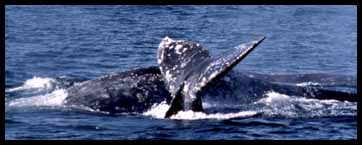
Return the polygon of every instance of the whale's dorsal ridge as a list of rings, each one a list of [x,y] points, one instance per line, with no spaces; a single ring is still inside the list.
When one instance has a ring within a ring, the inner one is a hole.
[[[164,37],[161,42],[158,49],[157,57],[160,70],[166,81],[167,88],[174,98],[169,109],[166,114],[166,118],[176,113],[181,110],[185,110],[202,111],[201,97],[196,95],[198,92],[214,79],[221,76],[229,71],[252,51],[257,46],[266,38],[263,37],[256,41],[253,41],[239,45],[233,49],[215,57],[210,57],[208,50],[197,43],[184,40],[174,40],[168,37]]]

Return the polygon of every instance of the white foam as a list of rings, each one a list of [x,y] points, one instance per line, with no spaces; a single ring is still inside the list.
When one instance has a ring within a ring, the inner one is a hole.
[[[244,111],[233,113],[220,113],[208,114],[201,112],[185,111],[181,111],[177,113],[177,114],[170,117],[171,119],[184,120],[191,120],[208,119],[216,119],[221,120],[234,118],[241,117],[248,117],[256,115],[258,113],[255,111]]]
[[[244,111],[233,113],[220,113],[208,114],[201,112],[196,112],[189,110],[191,111],[181,111],[174,115],[170,117],[170,119],[183,120],[191,120],[210,119],[228,119],[240,117],[249,117],[257,114],[257,112],[255,111]],[[150,116],[156,118],[163,119],[166,113],[170,106],[165,102],[161,102],[163,103],[157,104],[152,106],[150,110],[144,113],[143,114],[143,115]]]
[[[6,90],[6,92],[10,92],[26,90],[48,90],[54,88],[55,84],[56,84],[56,80],[52,78],[48,78],[36,77],[36,76],[31,79],[26,80],[23,84],[22,86],[17,87]]]
[[[290,96],[283,94],[282,94],[272,91],[268,92],[266,94],[267,97],[265,98],[263,98],[256,102],[259,103],[263,103],[268,104],[277,102],[279,103],[287,101],[290,99]]]
[[[257,103],[263,103],[267,104],[276,103],[284,103],[293,101],[294,102],[317,102],[329,104],[338,103],[343,103],[340,101],[331,99],[327,99],[323,100],[307,98],[303,97],[294,96],[290,96],[276,92],[272,91],[270,91],[266,93],[266,95],[267,97],[261,99],[256,102]],[[344,101],[347,102],[349,101]]]
[[[151,108],[151,109],[143,113],[143,115],[147,116],[151,116],[155,118],[164,118],[166,113],[170,106],[166,103],[166,101],[162,102],[158,104],[154,104]]]
[[[314,82],[304,82],[296,84],[296,86],[317,86],[321,84]]]
[[[351,115],[355,115],[357,110],[357,102],[340,101],[331,99],[321,100],[295,96],[290,96],[271,91],[271,92],[266,93],[266,97],[259,100],[254,104],[259,104],[257,103],[267,105],[260,110],[265,114],[270,115],[280,115],[290,117],[303,117],[328,116]]]
[[[35,96],[31,97],[23,98],[16,99],[9,102],[9,106],[12,107],[18,107],[37,106],[62,106],[64,103],[65,98],[68,96],[67,91],[63,89],[57,89],[51,93],[43,95]]]

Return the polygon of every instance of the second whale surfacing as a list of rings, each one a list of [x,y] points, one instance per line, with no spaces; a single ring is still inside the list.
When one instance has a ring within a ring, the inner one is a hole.
[[[286,84],[291,80],[298,82],[308,81],[305,77],[287,76],[278,76],[278,79],[255,74],[253,75],[241,73],[230,72],[230,70],[242,60],[266,38],[263,37],[258,40],[242,44],[220,55],[211,57],[207,49],[194,42],[183,40],[174,40],[168,37],[164,37],[161,42],[158,49],[157,58],[158,66],[136,69],[105,76],[77,84],[67,89],[68,96],[65,101],[65,105],[70,105],[87,107],[95,110],[112,114],[116,113],[133,112],[144,112],[151,108],[153,104],[165,101],[171,106],[164,116],[167,118],[182,110],[191,110],[197,112],[204,111],[202,104],[202,99],[213,97],[215,100],[219,96],[226,96],[236,98],[243,96],[252,96],[256,98],[261,97],[268,91],[274,91],[289,95],[320,99],[331,99],[352,101],[356,101],[358,95],[354,92],[349,92],[339,91],[318,86],[302,86]],[[316,75],[308,77],[309,81],[316,79],[322,80],[322,76]],[[237,95],[230,95],[236,92],[238,92]],[[227,76],[228,81],[224,80]]]

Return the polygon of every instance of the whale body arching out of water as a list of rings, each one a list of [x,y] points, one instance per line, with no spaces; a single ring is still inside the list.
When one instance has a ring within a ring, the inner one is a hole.
[[[157,58],[159,66],[130,70],[100,77],[96,79],[83,82],[72,86],[67,89],[68,96],[65,100],[66,105],[84,106],[99,111],[110,113],[137,112],[143,112],[149,109],[153,104],[165,101],[171,106],[164,116],[167,118],[182,110],[204,111],[202,104],[202,99],[211,99],[218,100],[218,97],[223,96],[230,99],[239,99],[243,96],[248,96],[247,101],[250,97],[259,98],[269,91],[274,91],[285,94],[295,96],[300,96],[318,99],[331,99],[352,101],[356,101],[357,97],[357,92],[348,92],[331,89],[327,89],[323,86],[315,85],[310,86],[306,85],[291,85],[290,82],[294,83],[312,81],[331,81],[335,85],[335,81],[339,77],[318,74],[310,75],[282,75],[270,76],[258,74],[243,73],[231,71],[231,69],[241,61],[265,39],[265,36],[257,40],[242,44],[217,56],[210,57],[208,50],[197,43],[184,40],[174,40],[168,37],[164,37],[161,42],[158,49]]]

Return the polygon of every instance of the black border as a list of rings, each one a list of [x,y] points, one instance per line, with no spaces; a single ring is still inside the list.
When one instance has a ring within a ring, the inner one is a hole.
[[[268,4],[277,5],[283,5],[287,4],[300,5],[337,5],[335,4],[342,5],[356,5],[359,0],[340,0],[336,1],[324,0],[70,0],[66,1],[62,0],[38,0],[34,1],[26,0],[4,0],[5,5],[16,5],[20,4],[22,5],[26,4],[26,5],[51,4],[61,5],[66,4],[77,4],[75,5],[82,4],[106,4],[106,5],[110,4],[115,5],[113,4],[134,5],[169,5],[169,4],[173,5],[177,4],[178,5],[201,5],[199,4],[208,5],[220,4],[222,5],[239,4],[237,5],[244,4],[257,4],[270,5]]]
[[[360,31],[358,28],[359,18],[358,14],[362,11],[358,9],[360,3],[356,0],[341,0],[337,1],[319,0],[280,0],[276,1],[266,0],[218,0],[220,1],[212,0],[157,0],[153,1],[149,0],[138,1],[132,0],[70,0],[66,1],[62,0],[39,0],[35,1],[25,0],[4,0],[4,6],[2,7],[3,19],[2,27],[3,33],[2,37],[4,41],[2,52],[3,61],[1,61],[2,68],[4,68],[1,75],[3,80],[2,88],[4,93],[3,96],[5,97],[5,26],[5,5],[63,5],[67,4],[73,5],[88,4],[86,5],[101,4],[107,5],[112,4],[119,4],[128,5],[143,4],[141,5],[148,4],[156,5],[173,4],[183,5],[185,4],[189,5],[191,4],[195,5],[204,4],[210,5],[219,4],[225,5],[234,4],[242,5],[246,4],[279,5],[291,5],[289,4],[298,5],[357,5],[357,41],[360,42]],[[358,120],[357,121],[357,140],[346,141],[334,140],[330,141],[322,140],[317,140],[305,141],[301,140],[279,141],[271,141],[267,140],[261,141],[248,140],[242,141],[194,141],[187,140],[177,141],[177,143],[184,144],[194,143],[197,144],[203,143],[208,144],[221,144],[225,143],[232,144],[266,144],[270,143],[287,144],[313,144],[317,143],[338,144],[359,144],[361,141],[361,112],[358,108],[357,113]],[[139,144],[137,143],[154,144],[158,144],[162,143],[167,144],[173,143],[176,141],[144,141],[140,140],[136,141],[91,141],[87,140],[77,141],[47,141],[45,142],[41,140],[31,141],[21,141],[5,140],[5,105],[4,108],[4,118],[2,119],[3,125],[4,130],[2,138],[5,143],[11,143],[27,144],[32,143],[37,144],[60,143],[65,143],[69,145],[75,144],[104,143]],[[357,56],[357,82],[362,82],[362,77],[358,77],[361,75],[360,57]],[[360,94],[362,85],[359,83],[357,83],[357,93]],[[357,43],[357,55],[360,53],[361,49]],[[361,97],[357,98],[358,104],[361,102]]]

